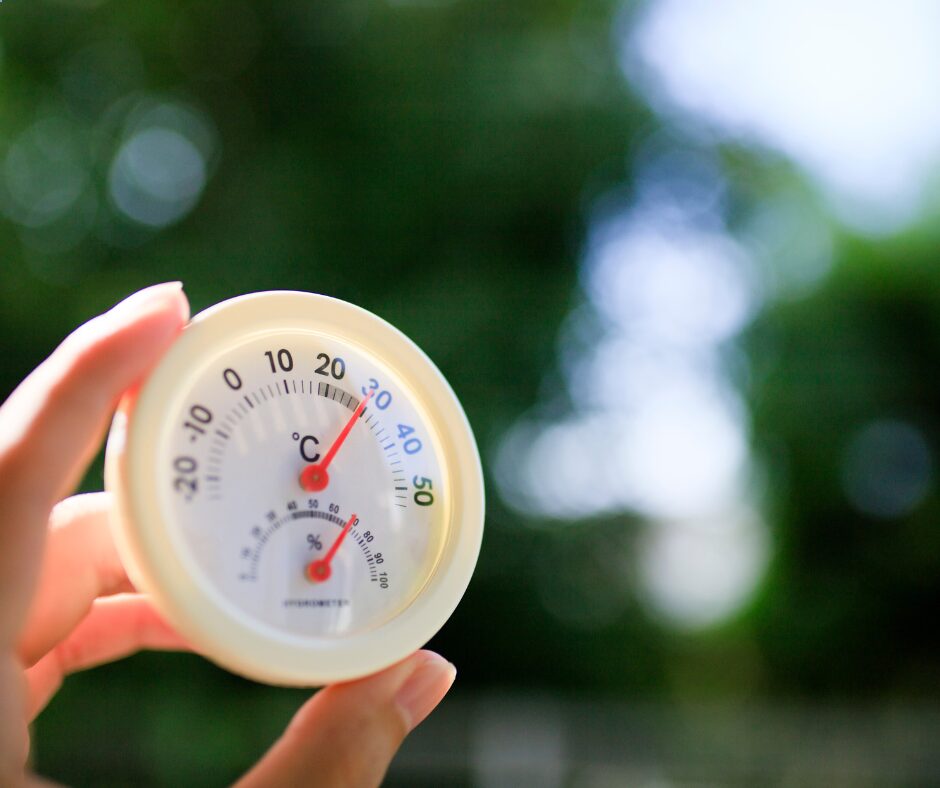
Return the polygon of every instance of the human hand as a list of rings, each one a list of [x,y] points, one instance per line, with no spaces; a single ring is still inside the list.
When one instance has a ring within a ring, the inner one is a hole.
[[[96,452],[119,397],[145,376],[187,322],[190,308],[179,284],[171,283],[142,290],[72,333],[14,392],[0,409],[0,650],[0,785],[38,784],[38,779],[25,773],[29,747],[28,724],[47,703],[68,673],[116,659],[142,649],[187,649],[187,644],[156,612],[145,595],[134,591],[112,542],[108,525],[109,498],[104,492],[61,499],[73,489]],[[280,740],[240,782],[241,788],[276,785],[377,786],[404,737],[438,704],[454,681],[455,668],[433,652],[422,651],[371,677],[324,688],[300,709]]]

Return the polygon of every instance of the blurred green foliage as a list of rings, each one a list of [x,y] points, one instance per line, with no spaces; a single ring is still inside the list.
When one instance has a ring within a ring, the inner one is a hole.
[[[752,352],[759,382],[754,395],[755,434],[769,466],[777,545],[775,566],[754,615],[754,629],[776,686],[801,693],[866,697],[890,693],[922,700],[924,691],[936,696],[940,643],[925,619],[940,597],[940,509],[933,484],[916,510],[888,520],[847,506],[843,489],[846,455],[853,433],[874,420],[887,418],[916,424],[931,446],[936,446],[940,424],[935,372],[940,359],[937,325],[940,291],[935,264],[936,240],[930,232],[879,244],[845,240],[841,262],[823,287],[811,297],[775,308],[752,333]]]
[[[0,7],[0,160],[37,124],[52,122],[65,147],[42,148],[30,184],[55,183],[67,165],[81,170],[75,207],[42,224],[11,220],[0,224],[0,325],[5,341],[0,386],[7,393],[76,325],[140,286],[182,278],[195,311],[244,291],[285,288],[323,292],[358,303],[400,327],[437,362],[466,407],[487,467],[502,432],[548,388],[561,388],[555,355],[559,325],[578,301],[577,268],[589,205],[610,188],[630,189],[630,155],[661,125],[629,91],[612,54],[612,21],[619,6],[600,0],[410,3],[211,0],[122,4],[85,0],[7,0]],[[932,266],[936,239],[921,237],[879,246],[844,238],[833,277],[815,295],[767,311],[749,335],[755,443],[766,469],[775,540],[774,564],[758,598],[735,621],[703,635],[667,633],[628,596],[605,593],[625,582],[610,555],[630,548],[635,523],[626,516],[532,529],[489,493],[486,541],[476,577],[454,617],[432,644],[460,666],[459,693],[493,688],[650,699],[937,692],[938,644],[927,619],[940,594],[936,495],[901,521],[869,521],[847,506],[839,484],[840,465],[849,434],[868,419],[889,415],[913,420],[936,442],[937,300],[940,278]],[[305,694],[253,685],[187,655],[146,654],[72,678],[36,725],[35,757],[40,771],[75,785],[221,785],[247,767],[277,735]],[[114,158],[130,134],[129,119],[149,102],[191,108],[207,125],[206,186],[190,212],[162,228],[134,222],[116,208],[109,187]],[[773,189],[775,175],[741,151],[728,151],[728,173],[745,208]],[[594,609],[614,604],[595,624],[564,615],[567,608]],[[84,485],[100,489],[100,465]]]
[[[93,203],[93,217],[69,236],[69,216],[35,228],[11,221],[0,226],[0,325],[8,341],[0,381],[7,392],[74,326],[144,284],[182,278],[195,311],[232,295],[260,289],[305,289],[343,297],[378,313],[414,338],[441,367],[465,405],[486,459],[503,429],[531,403],[553,358],[556,329],[572,303],[585,201],[625,177],[629,140],[648,119],[625,89],[608,46],[612,7],[604,3],[474,3],[395,5],[374,2],[274,3],[208,0],[195,3],[5,3],[2,10],[3,61],[0,142],[8,151],[33,125],[51,117],[64,129],[87,176],[84,197]],[[301,695],[249,685],[187,656],[146,655],[73,678],[37,724],[35,752],[39,769],[73,784],[220,783],[247,767],[285,723]],[[533,589],[532,573],[554,571],[538,558],[550,537],[524,531],[491,494],[486,545],[476,581],[463,605],[434,645],[460,665],[463,690],[485,685],[648,688],[662,684],[653,628],[635,615],[602,632],[567,631],[545,612]],[[151,229],[122,217],[109,194],[110,165],[128,132],[127,119],[147,100],[193,107],[210,121],[214,143],[205,190],[192,213],[170,228]],[[94,470],[85,488],[100,488],[100,470]],[[573,538],[593,540],[594,528]]]

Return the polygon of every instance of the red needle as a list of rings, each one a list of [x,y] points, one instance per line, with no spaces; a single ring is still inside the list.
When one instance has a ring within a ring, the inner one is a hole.
[[[306,575],[308,580],[315,583],[327,580],[331,575],[331,562],[334,556],[353,524],[357,519],[357,514],[352,514],[340,533],[325,555],[321,558],[313,561],[308,564],[306,568]]]
[[[323,459],[319,463],[308,465],[302,472],[299,480],[302,488],[310,492],[319,492],[326,488],[329,482],[327,468],[346,439],[349,433],[366,406],[374,392],[370,391],[360,402],[358,406],[338,436],[330,447]]]

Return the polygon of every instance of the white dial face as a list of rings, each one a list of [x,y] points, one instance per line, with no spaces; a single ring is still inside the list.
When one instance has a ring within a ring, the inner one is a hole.
[[[264,627],[297,637],[330,638],[366,632],[387,623],[408,607],[434,572],[447,536],[446,482],[436,439],[416,394],[386,365],[359,345],[313,331],[294,330],[253,335],[220,350],[192,373],[175,399],[157,451],[159,501],[184,567],[219,605]]]

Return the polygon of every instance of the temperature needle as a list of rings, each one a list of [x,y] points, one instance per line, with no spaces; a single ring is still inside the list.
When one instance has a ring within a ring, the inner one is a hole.
[[[316,583],[326,581],[331,575],[331,561],[357,518],[357,514],[352,514],[344,526],[340,533],[327,552],[322,558],[313,561],[308,564],[306,568],[306,575],[309,581]]]
[[[310,492],[319,492],[326,488],[329,482],[329,477],[327,469],[347,437],[349,433],[366,406],[373,393],[371,390],[360,402],[358,406],[346,424],[329,449],[321,462],[309,465],[302,471],[299,482],[302,488]]]

